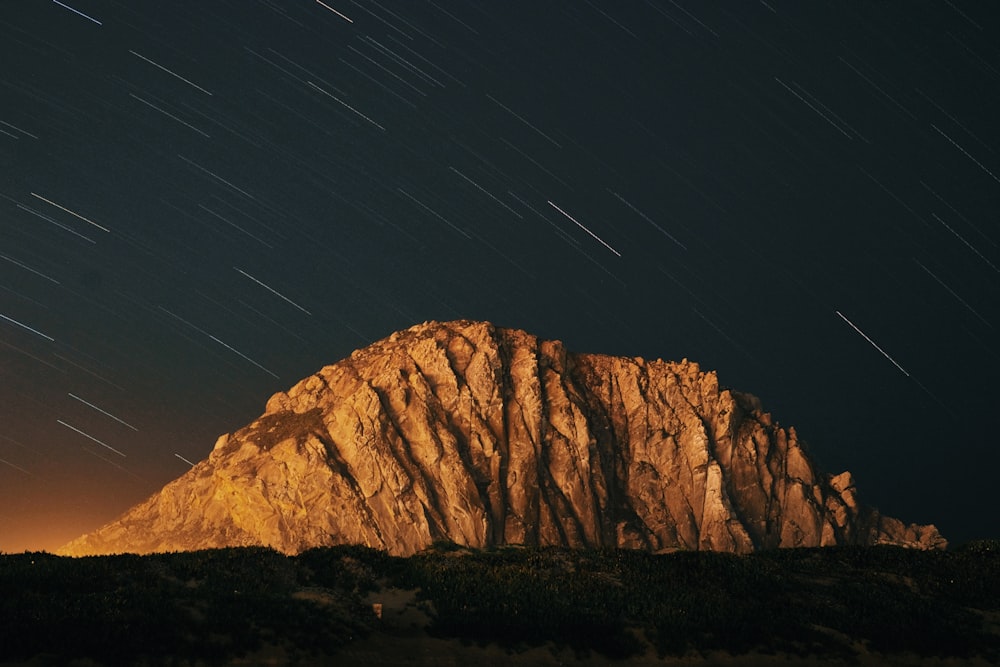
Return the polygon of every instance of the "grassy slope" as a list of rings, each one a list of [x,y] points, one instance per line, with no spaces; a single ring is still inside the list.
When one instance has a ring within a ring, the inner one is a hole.
[[[0,556],[0,663],[34,659],[41,664],[85,657],[104,664],[152,663],[231,664],[243,656],[267,653],[276,661],[319,660],[322,655],[349,651],[357,639],[385,634],[401,640],[409,636],[459,640],[472,647],[489,645],[520,654],[540,645],[609,658],[668,656],[711,651],[796,654],[850,660],[860,644],[880,654],[1000,659],[1000,541],[974,543],[950,552],[919,552],[890,547],[783,550],[744,556],[710,553],[647,554],[640,552],[509,548],[477,552],[445,546],[405,560],[359,547],[316,549],[292,558],[261,547],[145,556],[120,556],[71,559],[36,553]],[[388,612],[400,590],[416,590],[407,606],[414,613],[425,608],[431,620],[426,628],[376,618],[370,602],[386,598]]]

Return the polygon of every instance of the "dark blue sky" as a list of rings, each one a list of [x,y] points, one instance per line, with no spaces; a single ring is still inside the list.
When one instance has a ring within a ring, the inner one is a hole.
[[[795,426],[824,471],[853,471],[863,500],[907,521],[934,522],[952,542],[1000,534],[995,504],[1000,303],[1000,16],[990,2],[739,2],[551,0],[546,2],[238,0],[184,1],[36,0],[11,4],[0,16],[0,457],[0,550],[50,549],[113,518],[207,456],[216,437],[256,418],[270,394],[396,330],[430,319],[478,318],[563,340],[571,350],[697,361],[718,372],[722,385],[756,394],[782,424]]]

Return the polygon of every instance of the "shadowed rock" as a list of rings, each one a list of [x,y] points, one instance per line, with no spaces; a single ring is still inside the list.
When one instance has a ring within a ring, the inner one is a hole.
[[[115,521],[62,547],[63,554],[139,553],[264,544],[290,554],[320,545],[363,544],[407,556],[443,539],[474,547],[514,544],[636,548],[657,551],[681,549],[741,552],[778,547],[889,543],[921,548],[943,548],[947,544],[933,526],[906,525],[859,504],[851,475],[824,476],[809,459],[793,429],[779,426],[751,395],[720,388],[716,376],[685,360],[679,363],[566,352],[562,344],[476,321],[419,324],[373,344],[268,399],[264,415],[235,433],[220,437],[208,458]]]

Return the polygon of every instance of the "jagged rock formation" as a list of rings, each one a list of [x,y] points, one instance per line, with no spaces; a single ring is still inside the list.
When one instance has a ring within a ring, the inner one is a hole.
[[[751,395],[720,388],[716,375],[686,360],[678,363],[567,352],[561,343],[480,322],[426,323],[393,335],[271,397],[262,416],[238,432],[220,437],[208,458],[115,521],[63,547],[65,554],[166,551],[263,544],[291,554],[318,545],[358,543],[406,556],[443,539],[474,547],[515,544],[637,548],[658,551],[680,549],[744,552],[764,548],[845,544],[893,543],[922,548],[943,548],[946,543],[933,526],[907,526],[859,504],[851,475],[822,476],[811,463],[793,428],[781,428]]]

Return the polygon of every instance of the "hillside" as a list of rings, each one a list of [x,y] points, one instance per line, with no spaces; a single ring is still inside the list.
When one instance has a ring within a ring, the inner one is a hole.
[[[624,664],[711,664],[752,665],[766,659],[786,665],[839,664],[940,665],[945,658],[973,665],[995,664],[1000,657],[1000,543],[973,543],[952,551],[920,551],[890,546],[773,550],[745,555],[697,552],[656,555],[634,550],[585,550],[514,548],[474,550],[443,544],[407,559],[360,547],[321,548],[288,557],[270,549],[250,548],[139,556],[67,558],[38,553],[0,556],[0,664],[153,664],[329,664],[330,656],[376,665],[471,664],[601,664],[612,658]]]

